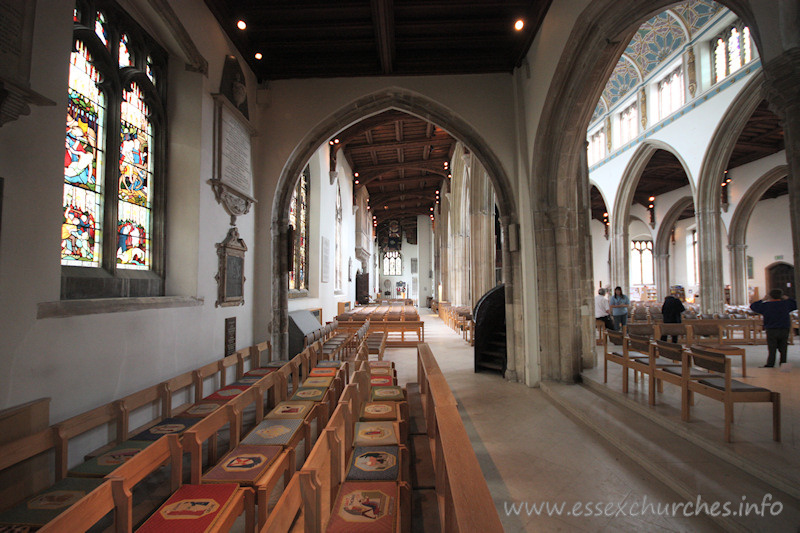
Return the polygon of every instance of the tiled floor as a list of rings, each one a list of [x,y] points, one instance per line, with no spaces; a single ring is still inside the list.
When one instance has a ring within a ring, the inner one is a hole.
[[[541,390],[505,381],[497,374],[473,373],[473,349],[425,308],[419,311],[426,323],[425,336],[458,402],[462,418],[485,475],[506,531],[719,531],[719,527],[706,517],[625,516],[619,512],[618,503],[626,513],[634,502],[669,503],[683,501],[678,495],[622,453],[551,403]],[[416,362],[414,349],[387,349],[385,358],[396,362],[400,383],[416,381]],[[546,511],[538,515],[532,506],[544,503],[567,504],[560,516],[548,516]],[[593,517],[566,515],[576,503],[590,503]],[[597,516],[597,502],[611,505],[610,512],[617,516]],[[517,514],[510,507],[529,504]]]

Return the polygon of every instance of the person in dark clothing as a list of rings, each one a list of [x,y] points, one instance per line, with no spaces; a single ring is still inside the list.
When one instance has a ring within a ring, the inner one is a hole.
[[[769,294],[769,298],[752,303],[750,307],[753,311],[762,315],[768,344],[768,356],[767,363],[761,368],[770,368],[775,366],[776,350],[780,352],[780,364],[785,364],[787,360],[787,349],[789,330],[791,325],[790,312],[798,309],[795,300],[785,297],[780,289],[772,289]]]
[[[681,301],[673,295],[668,295],[665,299],[661,309],[664,323],[681,323],[681,313],[686,310]],[[678,337],[676,334],[671,336],[673,343],[678,343]],[[660,340],[665,341],[667,340],[667,335],[662,335]]]

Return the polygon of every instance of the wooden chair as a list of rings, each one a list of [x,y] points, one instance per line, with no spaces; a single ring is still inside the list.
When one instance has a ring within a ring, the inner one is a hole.
[[[771,402],[773,409],[773,440],[780,442],[781,437],[780,426],[780,393],[732,379],[730,361],[725,355],[715,352],[692,347],[685,357],[690,357],[694,365],[716,375],[712,377],[693,377],[689,375],[683,375],[683,385],[682,419],[689,422],[690,414],[688,397],[689,393],[697,393],[718,400],[724,404],[725,429],[724,434],[726,442],[732,442],[732,433],[731,429],[734,419],[733,407],[736,402]]]

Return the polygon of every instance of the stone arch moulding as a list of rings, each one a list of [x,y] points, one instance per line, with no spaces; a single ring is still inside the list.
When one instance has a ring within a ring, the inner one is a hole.
[[[586,131],[599,98],[614,67],[641,23],[661,11],[680,2],[672,0],[595,0],[588,5],[578,17],[557,61],[557,67],[546,94],[531,153],[531,202],[535,221],[535,244],[539,317],[539,346],[543,379],[575,380],[579,373],[583,352],[593,350],[591,344],[586,345],[575,323],[591,329],[590,320],[582,320],[582,310],[592,306],[591,274],[582,265],[591,265],[590,247],[584,246],[578,218],[590,216],[581,210],[577,190],[588,187],[588,169],[585,156]],[[758,49],[762,51],[760,33],[748,0],[720,0],[749,26]]]
[[[737,140],[754,111],[765,97],[764,74],[760,69],[745,85],[731,103],[717,126],[704,156],[698,180],[696,209],[698,234],[699,260],[700,305],[703,313],[711,314],[721,312],[724,307],[723,269],[721,231],[722,223],[720,214],[722,177],[731,157]]]
[[[657,233],[654,246],[654,254],[657,296],[658,301],[662,301],[669,293],[670,282],[669,263],[669,246],[672,229],[677,222],[680,216],[686,209],[694,204],[694,200],[692,196],[687,196],[677,200],[664,216],[660,223]]]
[[[272,239],[272,311],[273,315],[271,335],[274,350],[280,358],[288,356],[288,257],[282,251],[287,249],[288,211],[292,190],[304,166],[318,148],[338,132],[363,119],[391,109],[402,111],[431,122],[443,128],[469,148],[487,171],[496,193],[504,236],[503,265],[503,278],[506,288],[507,315],[513,320],[507,320],[508,354],[515,354],[516,349],[523,350],[524,345],[522,327],[515,328],[513,324],[526,324],[522,315],[521,282],[521,260],[518,246],[514,254],[508,248],[508,227],[520,223],[511,180],[499,159],[481,135],[462,118],[441,104],[421,94],[398,87],[391,87],[364,96],[342,107],[319,123],[297,144],[282,168],[272,205],[271,235]],[[507,377],[514,380],[525,375],[524,368],[516,368],[515,357],[509,355]]]
[[[747,252],[746,237],[748,225],[753,211],[763,195],[771,186],[781,179],[787,176],[789,171],[788,165],[780,165],[771,169],[759,178],[750,186],[739,201],[731,219],[728,237],[728,248],[730,255],[731,283],[731,305],[747,305],[749,298],[747,284]]]
[[[635,192],[643,172],[652,157],[657,150],[664,150],[674,155],[681,164],[694,194],[694,189],[692,175],[680,154],[671,146],[663,141],[655,140],[647,140],[638,146],[627,166],[618,187],[611,219],[612,277],[615,286],[621,286],[626,295],[630,292],[629,281],[629,222],[631,206]],[[659,242],[656,238],[655,245]]]

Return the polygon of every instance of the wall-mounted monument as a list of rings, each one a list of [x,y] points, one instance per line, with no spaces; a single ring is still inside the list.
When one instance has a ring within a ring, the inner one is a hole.
[[[228,232],[226,238],[220,243],[216,244],[219,261],[218,272],[215,277],[218,285],[218,297],[215,306],[220,307],[244,305],[244,261],[247,248],[244,241],[240,238],[237,227],[231,227]]]
[[[247,214],[252,204],[256,202],[252,195],[252,171],[251,138],[257,133],[247,118],[247,104],[245,80],[236,59],[228,56],[222,78],[220,93],[212,95],[215,102],[214,129],[214,173],[210,182],[217,200],[231,217],[231,226],[235,225],[236,216]]]

